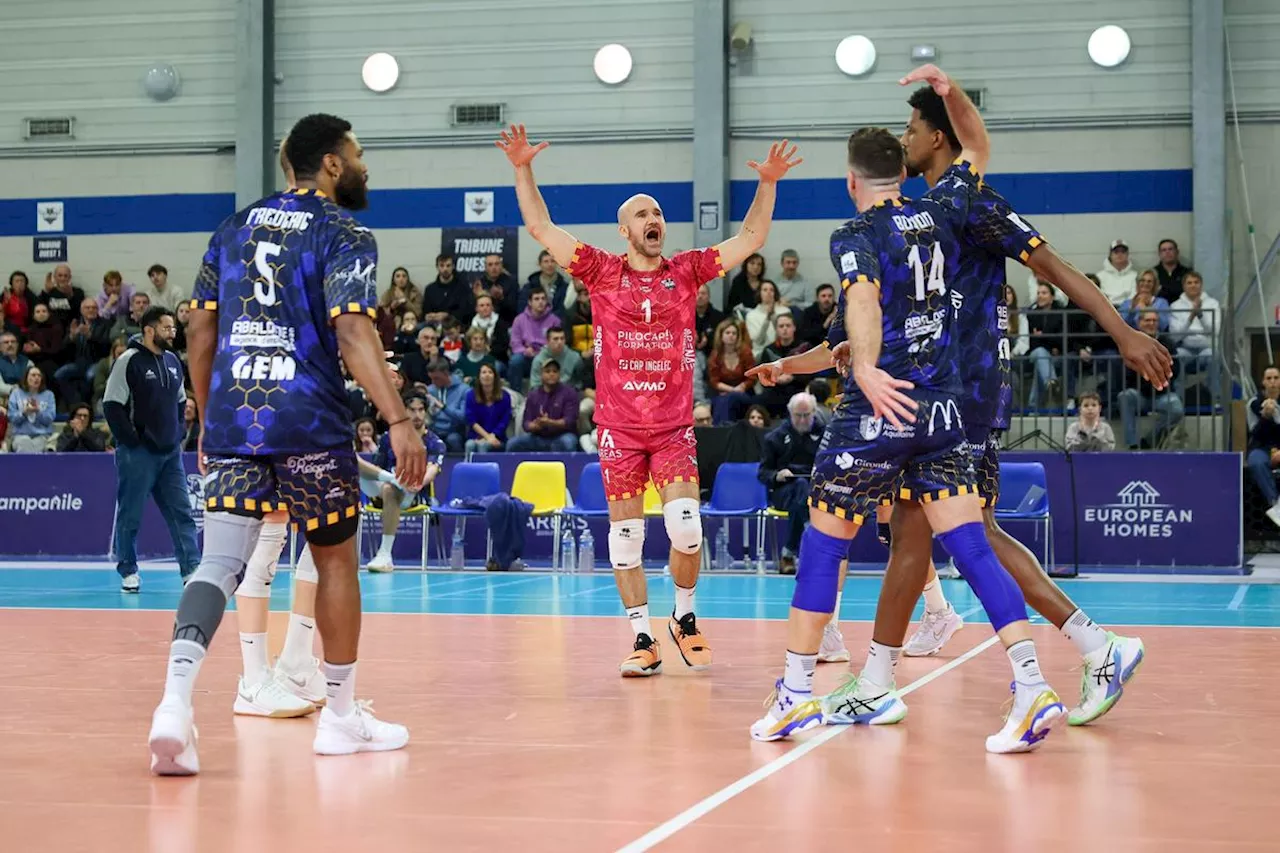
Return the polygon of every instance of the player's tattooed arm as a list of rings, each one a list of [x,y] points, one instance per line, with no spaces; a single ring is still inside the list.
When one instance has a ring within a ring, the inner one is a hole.
[[[914,387],[911,382],[894,378],[877,366],[883,341],[882,317],[879,286],[871,281],[855,281],[845,289],[845,326],[851,350],[851,372],[859,388],[872,406],[874,416],[885,418],[896,427],[901,428],[903,421],[914,422],[917,403],[903,392]]]
[[[776,183],[792,168],[803,162],[803,158],[795,157],[798,148],[784,140],[771,145],[768,156],[764,162],[749,161],[747,165],[758,173],[759,181],[754,199],[737,234],[716,247],[720,255],[722,268],[726,270],[739,266],[752,254],[759,251],[765,245],[772,221],[776,198]]]
[[[538,153],[550,145],[545,141],[534,145],[529,142],[524,125],[511,125],[495,143],[505,154],[515,169],[515,186],[518,204],[525,227],[533,238],[547,249],[558,264],[566,268],[571,266],[577,239],[552,221],[548,208],[537,185],[532,169],[532,162]]]
[[[962,147],[961,158],[972,164],[979,174],[984,174],[990,157],[990,139],[980,113],[961,86],[935,65],[929,64],[916,68],[899,81],[902,86],[925,82],[942,98],[954,131]]]

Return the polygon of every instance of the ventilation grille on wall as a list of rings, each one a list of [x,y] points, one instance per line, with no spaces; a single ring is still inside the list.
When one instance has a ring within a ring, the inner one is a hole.
[[[504,121],[505,105],[500,103],[489,103],[487,104],[456,104],[452,106],[452,125],[456,127],[502,125]]]
[[[60,117],[56,118],[24,118],[24,139],[66,139],[73,138],[73,131],[74,119],[70,117]]]
[[[970,88],[964,90],[976,108],[980,111],[985,109],[986,94],[987,90],[984,88]]]

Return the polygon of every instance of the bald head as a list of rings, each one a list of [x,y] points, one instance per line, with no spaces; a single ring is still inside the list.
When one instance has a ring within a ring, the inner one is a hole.
[[[628,242],[635,253],[641,256],[651,258],[660,258],[665,237],[665,222],[660,205],[653,197],[646,194],[637,194],[626,200],[618,209],[618,223],[620,235]]]
[[[618,225],[626,225],[630,219],[634,217],[637,211],[646,208],[651,207],[660,211],[660,207],[654,198],[646,194],[636,194],[625,201],[618,209]]]

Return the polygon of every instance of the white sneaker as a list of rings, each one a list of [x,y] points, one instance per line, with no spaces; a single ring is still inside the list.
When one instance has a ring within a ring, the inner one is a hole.
[[[1068,724],[1072,726],[1085,725],[1105,715],[1121,698],[1125,685],[1132,677],[1144,658],[1145,649],[1141,639],[1122,637],[1108,631],[1106,646],[1084,657],[1084,672],[1082,678],[1080,704],[1068,714]]]
[[[753,739],[766,742],[779,740],[822,724],[822,710],[811,694],[796,693],[787,689],[780,678],[765,704],[766,715],[751,726],[750,733]]]
[[[139,593],[140,589],[140,578],[139,574],[135,572],[122,578],[121,585],[122,592],[129,593]]]
[[[1028,752],[1037,749],[1057,721],[1067,714],[1058,696],[1048,685],[1043,683],[1035,687],[1017,688],[1016,683],[1013,687],[1014,698],[1012,708],[1001,730],[986,739],[986,751],[998,754]]]
[[[313,745],[314,753],[321,755],[344,755],[362,752],[377,752],[401,749],[409,742],[409,732],[405,726],[381,721],[375,718],[367,702],[359,702],[351,714],[340,716],[327,707],[321,711]]]
[[[281,659],[277,661],[274,672],[275,678],[284,690],[296,697],[317,706],[323,706],[326,701],[326,683],[317,658],[312,657],[309,663],[300,668],[288,668]]]
[[[850,675],[843,684],[831,693],[818,699],[823,713],[823,722],[827,725],[851,725],[855,724],[878,725],[896,724],[906,717],[908,709],[893,685],[886,687],[878,685],[863,677]]]
[[[929,656],[938,653],[954,634],[965,625],[963,619],[949,602],[946,610],[935,613],[926,611],[918,629],[904,647],[903,653],[910,657]]]
[[[1265,513],[1268,519],[1278,526],[1280,526],[1280,503],[1279,503],[1269,508]]]
[[[269,674],[266,678],[254,684],[247,684],[243,676],[239,679],[238,694],[233,707],[234,714],[275,718],[289,718],[306,716],[316,709],[313,703],[297,696],[285,689],[276,678]]]
[[[850,660],[850,655],[841,632],[836,622],[829,622],[824,628],[822,640],[817,659],[820,662],[846,662]]]
[[[367,565],[368,571],[377,573],[392,572],[394,569],[393,561],[390,552],[384,552],[380,550],[375,556]]]
[[[149,746],[152,757],[150,767],[153,774],[163,776],[186,776],[199,774],[199,763],[196,745],[198,734],[193,721],[193,711],[179,701],[164,699],[155,710],[149,737]]]

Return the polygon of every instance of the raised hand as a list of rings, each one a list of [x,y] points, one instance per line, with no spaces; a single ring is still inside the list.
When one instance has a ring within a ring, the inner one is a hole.
[[[913,70],[900,80],[900,85],[905,86],[920,82],[925,82],[932,87],[937,95],[944,97],[950,93],[952,82],[948,75],[935,65],[927,64]]]
[[[549,142],[544,141],[535,145],[531,144],[528,139],[525,127],[521,125],[511,125],[508,130],[502,132],[500,140],[495,141],[495,145],[504,151],[509,161],[517,168],[529,165],[539,152],[549,146]]]
[[[761,181],[774,182],[779,180],[791,169],[803,162],[803,158],[796,158],[797,146],[793,145],[787,151],[788,141],[782,140],[771,145],[768,156],[763,164],[753,160],[746,164],[758,173]]]

